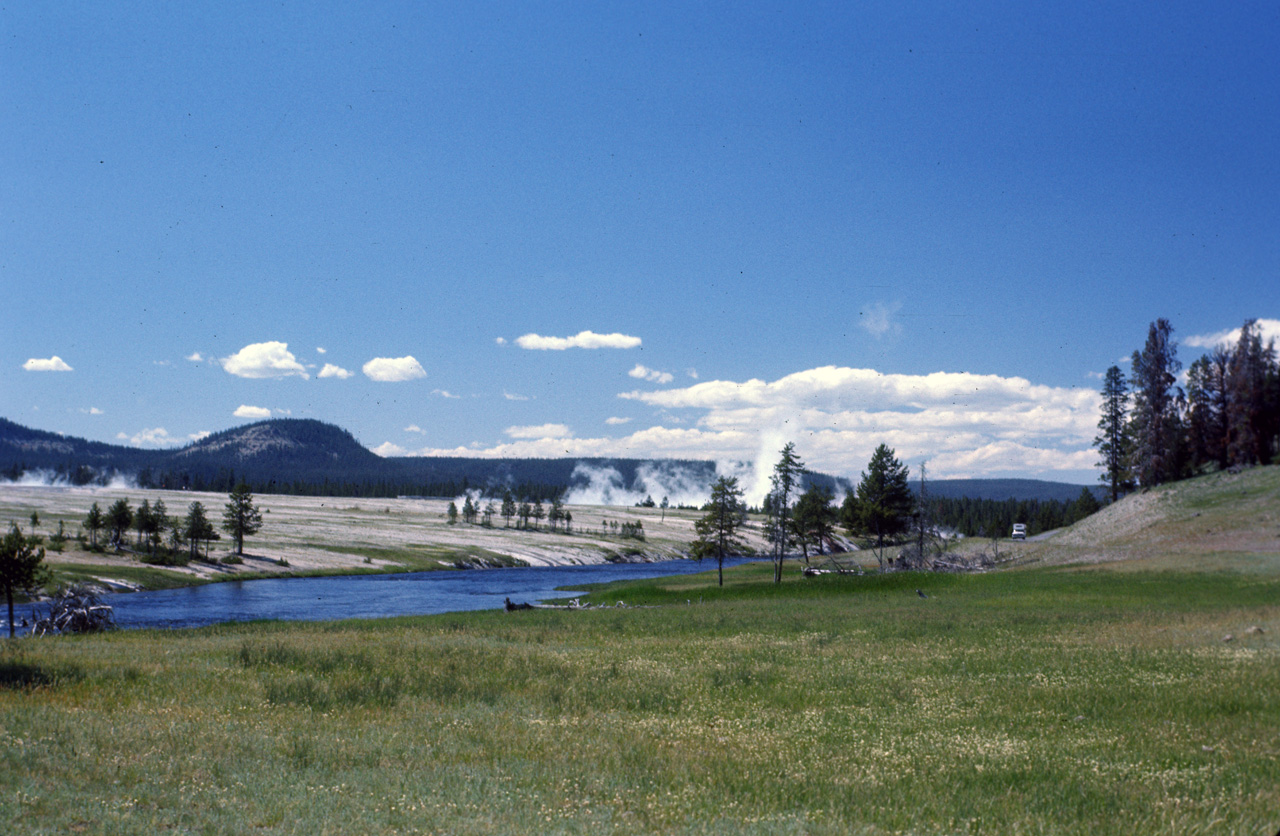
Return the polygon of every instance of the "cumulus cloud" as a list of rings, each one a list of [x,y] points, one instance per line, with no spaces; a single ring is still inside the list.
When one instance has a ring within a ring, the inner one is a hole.
[[[427,373],[416,359],[411,356],[396,358],[374,358],[363,365],[362,370],[365,375],[374,381],[383,382],[402,382],[426,377]]]
[[[899,334],[902,326],[893,321],[893,316],[901,309],[901,303],[896,303],[887,306],[881,303],[875,303],[864,307],[859,316],[858,325],[869,333],[878,338],[890,333]]]
[[[532,426],[513,426],[506,429],[504,434],[517,439],[564,439],[572,436],[572,431],[564,424],[547,423],[542,425]]]
[[[500,337],[495,338],[495,343],[500,346],[506,345],[507,341],[504,337],[498,336]]]
[[[188,439],[173,437],[162,427],[144,429],[132,436],[120,431],[115,438],[126,442],[135,447],[166,447],[184,444]]]
[[[531,400],[530,396],[503,391],[504,398],[511,401],[527,401]]]
[[[452,393],[447,390],[439,389],[434,389],[431,393],[447,399],[461,399],[461,396]]]
[[[327,349],[323,347],[316,347],[317,354],[318,353],[322,355],[327,353]]]
[[[773,380],[712,380],[677,389],[623,392],[618,397],[652,407],[663,425],[638,428],[623,437],[576,437],[562,424],[508,428],[505,440],[487,445],[402,451],[396,455],[523,457],[678,458],[712,460],[760,496],[782,444],[792,440],[808,465],[816,470],[856,479],[878,444],[885,443],[913,468],[926,459],[935,478],[1018,476],[1093,482],[1097,457],[1092,445],[1101,397],[1095,389],[1043,386],[1022,378],[954,372],[919,375],[883,374],[874,370],[828,366],[799,372]],[[626,423],[626,418],[609,418],[605,423],[612,427]],[[680,418],[690,423],[673,427]]]
[[[183,358],[188,361],[198,363],[203,362],[205,358],[203,356],[200,351],[196,351],[191,354]]]
[[[605,420],[606,425],[615,426],[622,425],[630,422],[633,419],[629,417],[610,417]]]
[[[188,438],[192,441],[199,441],[211,435],[212,431],[199,431],[194,433],[189,434]]]
[[[410,455],[410,451],[400,446],[390,442],[385,442],[377,447],[372,448],[372,452],[381,457],[397,457]]]
[[[330,378],[347,379],[353,376],[353,372],[330,363],[325,363],[323,367],[317,376],[319,378]]]
[[[96,407],[91,407],[86,409],[84,408],[79,409],[80,413],[91,415],[101,415],[105,413],[102,410]]]
[[[272,413],[270,409],[266,408],[246,405],[241,404],[232,414],[236,417],[254,419],[265,419],[270,418]]]
[[[529,350],[564,350],[572,348],[593,349],[607,348],[626,349],[639,347],[642,342],[640,338],[619,333],[599,334],[586,330],[569,337],[550,337],[531,333],[518,337],[515,342],[519,347]]]
[[[48,359],[30,358],[23,364],[23,368],[28,371],[42,371],[69,372],[74,370],[66,362],[56,355]]]
[[[672,382],[674,378],[672,374],[649,368],[641,364],[637,363],[633,369],[627,373],[631,377],[661,384],[666,384]]]
[[[404,432],[410,432],[422,434],[424,430],[416,424],[412,424],[404,428]]]
[[[239,377],[257,379],[281,378],[291,376],[298,376],[308,380],[309,375],[303,366],[288,349],[287,343],[274,341],[247,345],[234,355],[224,358],[220,362],[226,372]]]
[[[1184,341],[1185,345],[1192,347],[1211,349],[1221,345],[1228,347],[1234,347],[1238,342],[1241,335],[1241,326],[1233,329],[1208,334],[1188,336]],[[1268,341],[1274,339],[1280,345],[1280,320],[1259,318],[1258,325],[1264,347]]]

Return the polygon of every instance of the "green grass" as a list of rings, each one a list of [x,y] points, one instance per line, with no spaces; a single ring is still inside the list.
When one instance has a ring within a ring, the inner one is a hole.
[[[193,631],[128,631],[102,636],[16,642],[0,658],[0,814],[20,832],[503,833],[1271,833],[1280,825],[1280,641],[1280,580],[1271,574],[1040,570],[961,576],[900,575],[801,579],[792,567],[779,587],[766,563],[729,570],[722,591],[711,574],[635,582],[592,591],[591,598],[627,608],[493,612],[323,624],[240,623]]]

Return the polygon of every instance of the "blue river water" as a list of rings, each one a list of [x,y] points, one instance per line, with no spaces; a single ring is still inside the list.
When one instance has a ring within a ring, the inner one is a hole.
[[[123,628],[188,628],[225,622],[269,619],[292,620],[329,620],[417,615],[500,608],[507,597],[518,603],[575,598],[585,584],[695,573],[715,569],[715,561],[676,560],[652,563],[420,572],[414,573],[230,581],[180,589],[114,594],[105,598],[114,608],[116,624]],[[747,563],[747,559],[726,559],[725,566]]]

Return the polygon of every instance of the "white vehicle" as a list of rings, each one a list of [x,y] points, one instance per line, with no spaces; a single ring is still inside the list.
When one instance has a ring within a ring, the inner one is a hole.
[[[1026,540],[1026,528],[1025,524],[1019,523],[1015,523],[1012,530],[1011,539],[1016,540]]]

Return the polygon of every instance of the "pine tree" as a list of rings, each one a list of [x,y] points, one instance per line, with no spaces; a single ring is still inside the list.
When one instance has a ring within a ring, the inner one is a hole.
[[[834,497],[831,491],[814,483],[800,497],[796,504],[793,512],[792,529],[798,542],[801,546],[804,559],[807,565],[810,545],[815,551],[820,556],[823,552],[825,538],[829,537],[834,527],[836,513],[831,504]]]
[[[108,509],[107,516],[111,530],[111,545],[118,550],[122,548],[125,538],[133,520],[133,511],[130,506],[127,498],[121,497]]]
[[[718,583],[723,587],[723,562],[726,555],[742,552],[746,545],[736,537],[737,530],[746,520],[746,507],[742,500],[743,495],[736,478],[720,476],[713,485],[710,500],[704,508],[706,514],[695,522],[695,530],[698,536],[691,546],[691,553],[699,559],[705,556],[715,555],[718,562]]]
[[[794,443],[788,441],[780,452],[780,458],[775,466],[771,479],[771,519],[768,524],[768,532],[773,543],[774,583],[781,583],[782,565],[786,555],[786,548],[791,540],[790,509],[791,497],[799,492],[801,479],[804,471],[804,464],[796,452]]]
[[[504,518],[506,527],[510,527],[511,519],[516,515],[517,511],[516,504],[510,490],[504,491],[501,509],[501,514]]]
[[[1103,459],[1098,463],[1103,469],[1101,480],[1108,487],[1112,502],[1117,501],[1121,494],[1132,488],[1132,478],[1129,467],[1130,442],[1126,418],[1127,406],[1129,398],[1127,382],[1120,368],[1114,365],[1106,371],[1102,392],[1102,415],[1098,425],[1101,434],[1093,441]]]
[[[84,527],[88,530],[90,539],[90,547],[97,550],[98,544],[98,532],[104,528],[106,524],[104,516],[97,502],[93,502],[84,523]]]
[[[243,555],[244,537],[254,535],[260,530],[262,523],[261,513],[253,502],[253,497],[248,485],[242,482],[235,487],[229,495],[230,501],[225,507],[223,522],[223,530],[228,532],[235,540],[235,554]]]
[[[1239,340],[1231,356],[1226,378],[1226,387],[1228,395],[1227,436],[1228,458],[1232,464],[1245,464],[1268,463],[1271,459],[1267,425],[1267,380],[1270,365],[1274,362],[1275,351],[1274,344],[1263,347],[1260,328],[1255,318],[1244,322]]]
[[[1180,478],[1178,437],[1182,428],[1176,400],[1181,393],[1175,386],[1176,376],[1181,366],[1176,356],[1177,345],[1172,336],[1173,328],[1163,317],[1150,325],[1147,341],[1142,351],[1133,353],[1132,364],[1134,404],[1131,421],[1131,431],[1133,442],[1133,467],[1139,483],[1146,488]]]
[[[45,548],[36,546],[33,538],[25,537],[17,526],[11,524],[10,530],[0,543],[0,585],[4,590],[8,607],[9,638],[13,639],[15,630],[14,619],[13,598],[15,591],[27,591],[47,581],[40,565],[45,555]]]
[[[915,502],[908,483],[909,471],[895,456],[894,450],[882,443],[877,447],[857,488],[856,509],[856,530],[875,538],[877,558],[882,572],[885,567],[885,545],[889,539],[906,531],[909,525]]]

